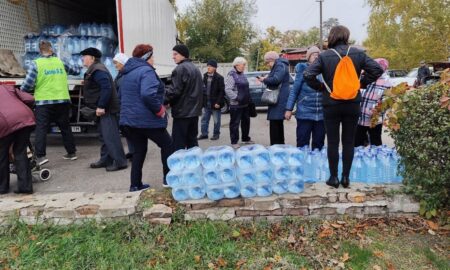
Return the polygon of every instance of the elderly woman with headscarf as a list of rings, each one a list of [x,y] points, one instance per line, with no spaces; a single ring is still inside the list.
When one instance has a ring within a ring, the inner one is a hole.
[[[382,145],[382,117],[380,116],[375,127],[371,127],[371,120],[373,113],[373,111],[377,104],[381,103],[384,91],[392,86],[386,71],[388,70],[389,62],[383,58],[376,58],[375,61],[380,65],[384,72],[378,80],[368,85],[365,90],[362,91],[361,98],[361,114],[359,118],[355,138],[355,147],[360,146],[364,146],[367,139],[367,135],[369,135],[369,144],[377,146]]]
[[[236,149],[239,147],[238,140],[239,142],[239,125],[241,125],[242,137],[242,143],[245,144],[253,143],[249,137],[250,123],[249,104],[251,100],[249,88],[249,83],[244,73],[247,62],[245,58],[241,57],[236,57],[233,62],[234,67],[228,74],[225,80],[225,93],[230,101],[230,136],[232,147]]]
[[[279,144],[285,144],[284,135],[284,125],[283,125],[285,110],[289,93],[289,83],[290,79],[289,68],[289,63],[287,59],[279,58],[279,53],[272,51],[270,51],[265,54],[264,59],[266,63],[271,69],[270,73],[265,77],[258,78],[258,80],[266,85],[271,90],[279,89],[278,99],[276,104],[269,105],[268,110],[267,119],[270,123],[270,145]]]

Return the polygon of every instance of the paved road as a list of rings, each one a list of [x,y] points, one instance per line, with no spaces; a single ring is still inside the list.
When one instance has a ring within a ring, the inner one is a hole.
[[[78,160],[74,161],[63,160],[62,157],[65,153],[60,137],[49,138],[49,143],[47,149],[47,155],[49,162],[44,166],[51,170],[53,175],[50,181],[46,182],[39,182],[34,184],[35,191],[40,193],[69,192],[123,192],[128,190],[129,182],[130,166],[125,170],[114,172],[107,172],[103,169],[90,169],[89,164],[96,161],[99,156],[99,150],[100,146],[96,138],[77,138]],[[143,179],[144,183],[148,183],[157,189],[162,188],[162,168],[160,157],[159,149],[153,142],[149,141],[148,153],[143,170]],[[250,137],[257,143],[265,145],[269,145],[269,123],[266,119],[266,110],[258,110],[258,117],[251,119]],[[203,150],[210,146],[230,144],[229,133],[229,114],[224,114],[222,118],[221,135],[220,140],[216,141],[204,140],[199,141],[200,146]],[[285,121],[285,131],[286,143],[295,145],[295,134],[296,122],[293,118],[291,121]],[[391,146],[394,144],[391,139],[384,132],[383,137],[385,143]],[[15,190],[16,184],[15,176],[12,176],[11,188]],[[212,132],[212,119],[210,125],[210,132]],[[171,121],[169,124],[169,132],[171,132]],[[123,142],[126,145],[125,139]]]

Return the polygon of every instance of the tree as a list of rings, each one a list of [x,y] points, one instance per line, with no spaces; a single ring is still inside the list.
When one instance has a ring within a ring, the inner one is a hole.
[[[446,60],[449,54],[450,24],[450,5],[448,0],[425,0],[421,1],[411,0],[368,0],[368,4],[372,7],[372,12],[369,19],[368,32],[368,39],[363,43],[373,57],[383,57],[389,60],[392,68],[411,68],[417,66],[420,60],[433,61]]]
[[[249,49],[249,55],[250,65],[251,69],[258,70],[267,70],[268,68],[264,63],[264,54],[269,51],[275,51],[280,52],[284,48],[307,47],[317,44],[319,41],[319,29],[316,27],[312,27],[306,32],[299,30],[289,30],[284,33],[278,30],[273,26],[272,26],[268,28],[267,27],[265,36],[256,40],[256,41],[252,43]]]
[[[179,39],[189,47],[191,52],[191,58],[198,60],[203,61],[213,58],[220,62],[231,62],[235,57],[243,54],[243,51],[247,50],[250,43],[255,34],[254,27],[250,21],[252,17],[256,12],[255,0],[194,0],[192,4],[184,13],[179,15],[177,19],[177,26],[180,33]]]
[[[336,18],[330,18],[325,21],[324,21],[322,25],[323,27],[323,37],[325,41],[328,37],[330,31],[332,27],[337,26],[340,24],[338,19]]]

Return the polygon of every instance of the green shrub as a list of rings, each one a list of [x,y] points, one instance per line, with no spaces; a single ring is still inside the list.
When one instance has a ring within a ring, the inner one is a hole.
[[[402,174],[407,191],[415,195],[421,201],[421,214],[430,218],[436,215],[439,209],[443,209],[449,205],[450,180],[450,109],[449,100],[450,84],[441,82],[425,86],[418,89],[407,90],[403,84],[386,92],[386,96],[380,109],[387,110],[385,121],[395,142],[396,147],[401,158],[399,166],[402,170]]]

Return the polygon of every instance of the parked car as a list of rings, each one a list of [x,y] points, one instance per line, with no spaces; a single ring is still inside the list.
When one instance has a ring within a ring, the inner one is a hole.
[[[270,73],[268,72],[270,71],[257,71],[253,72],[249,72],[245,73],[246,76],[249,82],[250,92],[251,98],[254,103],[256,107],[263,107],[269,105],[261,101],[261,98],[264,91],[267,88],[265,84],[261,83],[257,78],[258,76],[261,77],[265,76]],[[229,102],[226,98],[225,106],[221,109],[222,113],[227,113],[229,110]],[[290,87],[291,89],[294,82],[294,79],[291,73],[290,82]]]
[[[413,86],[414,86],[417,76],[418,68],[413,68],[406,76],[398,77],[391,77],[390,75],[390,80],[393,86],[395,86],[401,83],[406,82],[408,86],[412,87]],[[389,72],[388,73],[389,75]]]
[[[407,76],[408,72],[406,70],[394,69],[392,70],[387,70],[387,72],[390,78],[404,77]]]

